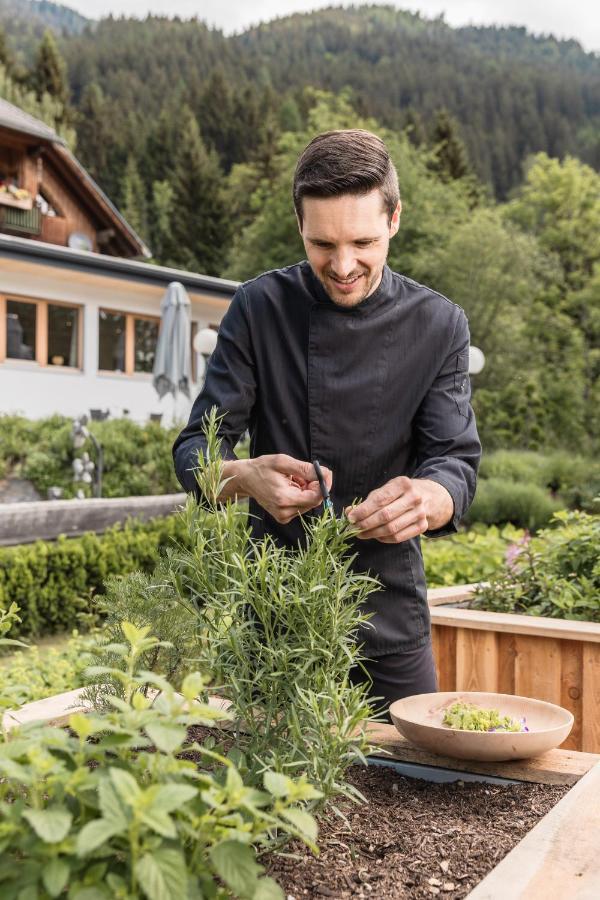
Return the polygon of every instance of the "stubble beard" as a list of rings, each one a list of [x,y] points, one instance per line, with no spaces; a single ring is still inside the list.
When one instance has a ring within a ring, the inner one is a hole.
[[[364,272],[358,273],[354,273],[354,277],[359,274],[362,276],[361,281],[364,281],[363,288],[358,295],[350,294],[346,295],[340,292],[333,292],[331,279],[327,273],[324,279],[320,274],[316,273],[318,279],[322,285],[325,291],[334,304],[341,307],[350,308],[357,306],[365,300],[374,290],[378,285],[381,279],[383,271],[383,266],[378,271],[369,273]]]

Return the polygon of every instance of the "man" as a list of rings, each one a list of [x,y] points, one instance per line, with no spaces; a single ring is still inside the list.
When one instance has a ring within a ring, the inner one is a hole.
[[[360,530],[356,542],[356,568],[377,575],[383,587],[366,601],[372,618],[360,633],[371,682],[371,694],[387,701],[437,689],[431,646],[425,578],[419,536],[452,534],[473,499],[481,450],[471,405],[468,372],[469,331],[464,311],[443,296],[389,269],[386,264],[390,239],[398,232],[401,208],[397,175],[383,141],[367,131],[348,130],[322,133],[309,144],[298,161],[293,184],[293,201],[308,260],[258,277],[239,287],[221,324],[218,343],[210,361],[203,390],[194,403],[189,422],[174,444],[175,469],[185,490],[194,490],[198,448],[203,447],[203,415],[215,405],[224,416],[220,430],[227,482],[223,497],[249,497],[253,536],[271,535],[281,544],[293,546],[304,538],[300,516],[320,506],[322,499],[311,460],[321,461],[337,515],[347,514]],[[251,437],[251,459],[237,461],[233,448],[248,427]]]

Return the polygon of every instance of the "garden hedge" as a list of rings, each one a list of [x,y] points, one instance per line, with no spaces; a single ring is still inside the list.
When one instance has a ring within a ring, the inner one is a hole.
[[[7,609],[13,601],[19,606],[22,621],[18,634],[38,636],[71,630],[78,625],[80,614],[92,611],[90,601],[96,593],[103,593],[105,580],[111,575],[125,575],[136,570],[152,573],[160,555],[175,539],[183,543],[187,541],[185,526],[180,516],[176,514],[144,522],[131,520],[123,526],[114,526],[101,535],[87,533],[79,537],[61,537],[53,542],[40,541],[30,544],[0,549],[0,608]],[[501,531],[494,527],[486,529],[478,527],[449,538],[423,542],[426,574],[431,587],[486,580],[502,566],[508,545],[519,539],[523,533],[508,526]],[[15,626],[12,633],[18,637]]]
[[[0,608],[7,609],[13,601],[19,606],[22,622],[18,630],[20,635],[43,635],[71,629],[76,626],[79,613],[90,611],[90,598],[102,590],[105,579],[112,574],[125,574],[135,570],[152,571],[162,550],[172,543],[173,539],[184,539],[184,529],[180,516],[174,515],[143,522],[131,520],[123,526],[114,526],[101,535],[89,533],[73,538],[61,537],[53,542],[38,541],[32,544],[0,549]],[[12,636],[18,636],[14,628]]]

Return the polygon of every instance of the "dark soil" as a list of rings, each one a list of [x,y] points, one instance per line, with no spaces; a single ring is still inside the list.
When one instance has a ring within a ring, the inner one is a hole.
[[[348,819],[349,825],[330,809],[319,817],[319,857],[298,842],[287,845],[285,853],[297,856],[278,855],[265,862],[269,873],[279,882],[289,900],[330,897],[387,900],[430,898],[437,895],[443,900],[465,897],[567,791],[569,787],[530,784],[508,785],[461,782],[440,784],[399,776],[392,768],[375,766],[366,768],[357,766],[350,770],[348,779],[366,798],[367,804],[358,804],[342,798],[335,804]]]

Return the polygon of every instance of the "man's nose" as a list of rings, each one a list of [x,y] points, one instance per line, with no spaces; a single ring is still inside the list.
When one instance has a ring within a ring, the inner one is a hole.
[[[355,256],[351,249],[346,250],[338,250],[332,258],[331,265],[334,272],[338,277],[343,278],[347,277],[355,270]]]

